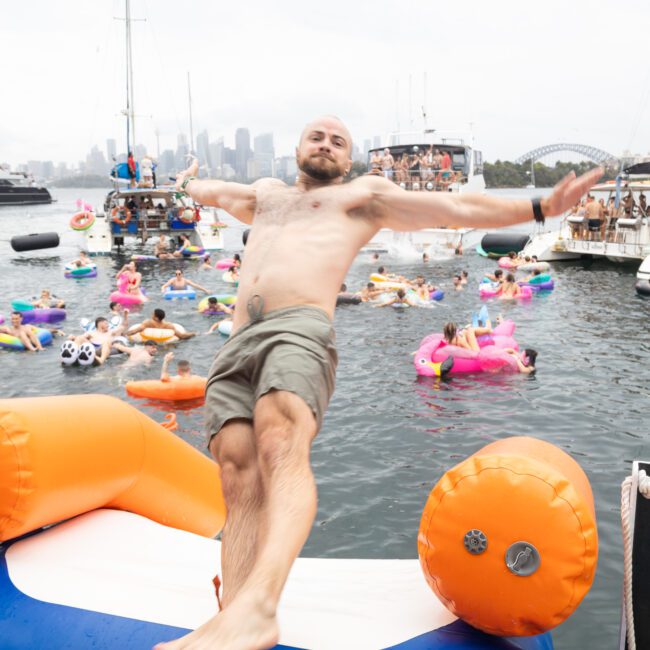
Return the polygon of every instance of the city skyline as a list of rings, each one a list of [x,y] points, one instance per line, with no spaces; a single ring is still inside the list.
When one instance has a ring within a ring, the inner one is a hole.
[[[429,126],[446,130],[471,130],[486,160],[512,160],[535,147],[554,142],[581,142],[616,154],[628,149],[645,153],[650,147],[650,77],[629,62],[643,59],[642,50],[650,7],[639,0],[622,0],[612,7],[616,14],[634,16],[624,30],[610,30],[605,15],[583,0],[568,4],[553,0],[522,9],[514,0],[486,4],[473,0],[443,11],[436,3],[375,3],[370,13],[363,5],[332,0],[327,6],[305,7],[293,0],[271,6],[257,1],[233,6],[190,0],[180,19],[177,4],[166,0],[149,5],[143,0],[132,0],[135,139],[153,153],[176,148],[177,134],[184,132],[189,140],[188,72],[191,76],[194,131],[225,135],[225,147],[237,128],[245,124],[252,135],[273,131],[276,151],[291,156],[303,125],[320,114],[336,114],[345,122],[360,149],[365,138]],[[5,66],[3,82],[12,100],[4,102],[0,131],[0,160],[14,166],[32,159],[73,162],[84,159],[92,144],[116,137],[119,146],[125,133],[124,114],[126,103],[123,20],[125,3],[115,0],[97,3],[70,0],[63,5],[36,0],[14,6],[0,26],[0,37],[10,65]],[[607,43],[599,57],[588,53],[582,43]],[[191,30],[191,38],[183,39],[180,25]]]

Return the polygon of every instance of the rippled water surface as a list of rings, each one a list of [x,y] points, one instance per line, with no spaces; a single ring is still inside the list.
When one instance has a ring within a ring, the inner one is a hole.
[[[480,305],[476,285],[483,272],[496,266],[468,249],[463,257],[421,263],[417,258],[381,256],[391,271],[411,276],[421,272],[446,290],[446,299],[433,309],[372,309],[368,305],[340,307],[335,315],[340,360],[337,389],[312,454],[319,490],[319,512],[304,554],[331,557],[416,558],[416,537],[420,515],[429,491],[446,470],[491,441],[514,434],[536,436],[552,442],[571,454],[587,472],[594,490],[600,538],[599,566],[593,589],[574,616],[554,633],[556,648],[617,648],[622,557],[619,528],[619,485],[635,458],[649,458],[648,421],[650,376],[648,326],[650,303],[634,296],[634,266],[621,266],[599,261],[554,264],[555,292],[522,305],[489,305],[493,314],[499,311],[516,322],[518,343],[539,350],[536,376],[473,376],[441,381],[416,378],[411,355],[424,335],[439,330],[448,319],[464,323]],[[98,278],[78,281],[63,278],[63,264],[77,255],[82,242],[67,226],[77,196],[100,206],[103,191],[58,190],[54,205],[0,209],[0,239],[6,240],[13,234],[54,230],[64,233],[59,249],[20,255],[12,251],[6,241],[0,241],[0,313],[8,316],[10,299],[31,297],[45,287],[64,298],[69,308],[65,331],[77,332],[79,319],[106,314],[115,272],[125,258],[97,258]],[[161,358],[148,367],[125,368],[117,358],[101,368],[61,367],[56,344],[42,355],[0,351],[3,394],[12,397],[99,392],[119,396],[160,422],[170,407],[127,397],[123,387],[128,379],[158,376]],[[205,374],[223,339],[217,333],[178,344],[175,357],[190,359],[195,373]],[[196,302],[158,301],[171,319],[191,329],[206,333],[211,319],[196,313]],[[202,408],[179,411],[177,433],[199,449],[203,447]],[[141,263],[144,285],[154,297],[173,272],[176,262]],[[218,292],[228,291],[216,271],[199,270],[197,262],[183,262],[188,277]],[[348,287],[358,289],[374,269],[367,255],[360,255],[348,274]],[[228,253],[241,249],[241,228],[232,221],[226,239]],[[451,276],[462,269],[469,270],[470,284],[466,291],[452,292]]]

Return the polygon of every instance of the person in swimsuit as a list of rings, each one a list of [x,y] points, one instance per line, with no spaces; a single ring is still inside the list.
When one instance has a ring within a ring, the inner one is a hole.
[[[443,329],[443,336],[447,344],[475,351],[479,351],[480,347],[477,340],[478,336],[492,333],[491,323],[488,321],[485,327],[467,327],[462,330],[458,330],[456,323],[448,322]]]
[[[511,348],[506,348],[504,351],[512,355],[516,360],[519,372],[523,374],[530,374],[534,373],[536,369],[535,365],[538,354],[536,350],[529,348],[519,352]]]
[[[169,259],[175,257],[169,250],[169,242],[165,234],[161,233],[158,240],[156,241],[154,249],[154,254],[157,258],[162,259]]]
[[[362,302],[367,302],[372,301],[378,298],[385,291],[382,289],[377,287],[374,282],[368,282],[366,286],[361,290],[360,294],[359,294]]]
[[[10,318],[10,325],[0,325],[0,333],[6,334],[18,338],[22,343],[26,350],[31,351],[43,351],[43,348],[37,336],[31,327],[22,324],[23,317],[21,312],[17,311],[12,311]]]
[[[415,307],[419,305],[407,295],[404,289],[398,289],[393,297],[386,301],[379,304],[374,305],[375,308],[381,308],[393,305],[400,306],[411,306]]]
[[[41,292],[40,298],[31,304],[36,308],[48,309],[53,308],[65,308],[65,302],[61,299],[54,297],[48,289],[43,289]]]
[[[172,290],[186,290],[190,286],[199,289],[207,294],[211,293],[207,289],[195,282],[184,277],[182,269],[176,269],[174,277],[170,278],[162,287],[160,292],[164,293],[169,288]]]
[[[168,370],[169,364],[174,358],[174,352],[169,352],[164,356],[162,365],[160,378],[162,382],[181,381],[192,377],[190,361],[184,360],[177,360],[177,375],[173,376],[169,374]]]
[[[197,334],[194,332],[183,332],[180,330],[172,323],[165,321],[165,312],[161,309],[154,309],[153,313],[151,318],[144,321],[138,325],[134,326],[126,332],[128,336],[132,336],[148,328],[159,329],[169,329],[174,331],[175,336],[179,339],[188,339],[193,337]]]
[[[521,287],[517,283],[513,274],[509,273],[506,277],[505,281],[501,284],[498,290],[498,294],[501,299],[515,299],[519,297],[522,293]]]
[[[118,283],[126,281],[125,291],[123,292],[139,296],[143,301],[147,299],[141,291],[141,284],[142,278],[141,273],[137,271],[136,265],[134,261],[130,261],[122,267],[116,276]]]
[[[179,640],[156,646],[168,650],[183,648],[271,648],[279,641],[277,606],[292,565],[308,536],[317,511],[316,486],[310,464],[310,451],[334,388],[337,359],[333,322],[337,293],[361,247],[383,227],[401,231],[448,226],[488,229],[503,227],[533,220],[533,205],[529,199],[506,200],[497,196],[405,191],[380,175],[364,175],[343,183],[352,166],[350,133],[339,119],[328,115],[313,121],[303,129],[296,151],[299,174],[293,187],[271,177],[247,185],[219,180],[197,180],[198,160],[177,176],[176,189],[187,193],[198,204],[220,208],[251,227],[241,274],[231,337],[221,346],[208,375],[205,407],[209,449],[221,468],[221,485],[228,512],[222,536],[223,609],[198,629]],[[576,179],[572,173],[538,204],[543,217],[561,214],[603,174],[599,168]]]

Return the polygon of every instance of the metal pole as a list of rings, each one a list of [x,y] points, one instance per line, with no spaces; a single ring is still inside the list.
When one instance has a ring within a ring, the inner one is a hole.
[[[194,149],[193,121],[192,116],[192,103],[191,92],[190,73],[188,70],[187,75],[188,88],[189,110],[189,117],[190,139],[190,153],[194,154],[195,150]]]

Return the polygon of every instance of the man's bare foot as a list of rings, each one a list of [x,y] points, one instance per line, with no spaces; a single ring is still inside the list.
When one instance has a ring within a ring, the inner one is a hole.
[[[198,650],[202,649],[237,650],[265,650],[276,645],[279,637],[279,632],[275,615],[266,614],[258,604],[240,597],[236,599],[222,611],[193,632],[180,639],[170,642],[156,645],[154,650]]]
[[[195,332],[186,332],[184,333],[177,333],[177,337],[182,340],[191,338],[197,335],[196,334]]]

